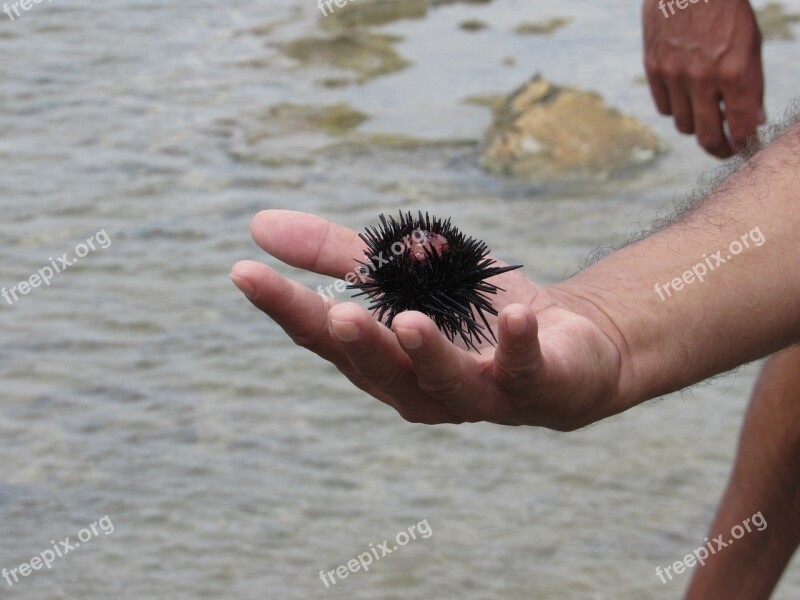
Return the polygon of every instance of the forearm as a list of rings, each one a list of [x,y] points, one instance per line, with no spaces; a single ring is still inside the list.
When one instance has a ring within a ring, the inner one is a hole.
[[[797,174],[800,170],[800,125],[793,125],[776,141],[762,151],[673,225],[618,251],[549,291],[573,310],[596,321],[620,350],[619,387],[616,410],[622,410],[642,401],[674,391],[763,356],[794,343],[800,336],[800,251],[797,233],[800,229],[800,203]],[[759,246],[750,237],[740,253],[728,260],[730,245],[757,228],[765,241]],[[707,271],[701,280],[690,271],[702,263]],[[713,257],[720,250],[723,264]]]
[[[800,540],[800,478],[797,473],[797,465],[800,458],[800,405],[797,401],[797,391],[800,386],[800,348],[796,347],[769,360],[754,393],[741,435],[737,459],[724,497],[710,531],[709,538],[725,533],[751,515],[760,512],[768,526],[762,531],[753,531],[709,559],[704,568],[697,567],[685,600],[713,600],[740,597],[756,600],[769,598],[785,567],[791,558]]]

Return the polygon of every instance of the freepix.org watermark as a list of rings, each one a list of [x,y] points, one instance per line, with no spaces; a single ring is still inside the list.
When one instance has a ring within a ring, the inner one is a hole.
[[[668,0],[670,1],[660,0],[658,7],[663,13],[665,18],[669,18],[669,16],[675,14],[675,5],[678,9],[683,10],[687,8],[689,4],[696,4],[701,0]],[[671,14],[667,14],[667,7],[669,8]],[[709,0],[704,0],[704,3],[708,3]]]
[[[751,248],[751,241],[755,247],[763,246],[766,240],[760,228],[756,227],[748,233],[741,235],[739,239],[731,242],[724,256],[725,250],[719,250],[711,255],[703,254],[703,261],[696,264],[691,269],[684,272],[681,277],[677,277],[663,284],[656,283],[654,290],[662,301],[672,297],[672,291],[676,292],[697,281],[702,283],[707,275],[718,267],[726,263],[745,250]]]
[[[318,0],[317,6],[321,10],[323,17],[327,17],[328,15],[333,13],[335,9],[333,7],[334,3],[338,8],[343,8],[347,5],[350,0]],[[326,12],[326,6],[328,10]]]
[[[66,252],[56,259],[49,257],[50,265],[41,268],[38,272],[33,274],[27,279],[8,289],[4,286],[0,290],[0,296],[10,305],[19,300],[19,295],[28,295],[33,288],[39,287],[43,284],[49,286],[54,276],[61,273],[98,248],[107,249],[111,244],[111,240],[104,228],[82,242],[76,245],[72,259]]]
[[[20,577],[28,577],[33,571],[37,571],[45,567],[49,570],[57,558],[61,558],[80,547],[82,543],[86,543],[99,536],[100,532],[106,535],[114,533],[114,525],[109,516],[107,515],[78,532],[78,541],[72,542],[70,536],[59,542],[51,540],[52,549],[48,549],[33,557],[29,561],[11,569],[3,568],[0,573],[10,587],[20,582]]]
[[[9,18],[12,21],[21,16],[20,8],[24,11],[28,11],[32,8],[34,4],[39,4],[44,0],[19,0],[19,1],[11,4],[5,3],[3,6],[3,11]],[[50,2],[53,0],[48,0],[46,1]]]
[[[394,242],[390,248],[392,256],[384,256],[384,252],[380,252],[370,264],[361,264],[353,271],[345,275],[344,279],[340,279],[324,288],[320,284],[317,288],[317,293],[326,300],[334,298],[331,288],[340,293],[344,292],[349,284],[354,284],[358,279],[362,283],[366,283],[369,273],[393,261],[399,255],[412,252],[420,252],[420,248],[424,246],[428,239],[424,231],[416,229],[401,241]]]
[[[732,544],[737,540],[742,538],[745,534],[753,531],[752,524],[759,533],[767,528],[767,523],[760,511],[750,517],[746,518],[741,525],[737,524],[731,528],[730,537],[727,541],[723,540],[724,534],[721,534],[710,541],[704,537],[705,544],[699,547],[691,554],[687,554],[681,561],[677,561],[666,567],[656,567],[656,574],[664,584],[673,579],[673,574],[669,571],[674,570],[675,574],[680,574],[698,564],[704,566],[707,559],[719,551]]]
[[[347,563],[339,566],[335,569],[328,571],[320,570],[319,577],[327,589],[337,583],[336,578],[343,579],[347,578],[351,573],[355,573],[361,570],[368,572],[374,556],[375,562],[401,548],[417,538],[417,532],[424,539],[431,537],[433,532],[426,518],[418,523],[409,527],[407,531],[401,531],[395,537],[395,543],[389,548],[390,542],[386,539],[381,543],[376,545],[369,543],[369,550],[360,554],[355,558],[350,559]]]

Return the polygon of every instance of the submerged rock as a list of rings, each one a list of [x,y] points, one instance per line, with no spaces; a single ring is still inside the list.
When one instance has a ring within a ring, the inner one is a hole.
[[[514,33],[522,35],[544,35],[551,34],[562,27],[570,23],[572,19],[567,17],[555,17],[545,21],[535,22],[525,22],[520,24],[515,28]]]
[[[452,4],[489,4],[494,0],[430,0],[431,7],[436,6]]]
[[[472,19],[463,21],[459,25],[460,29],[471,32],[478,31],[482,30],[487,28],[488,26],[485,22],[477,19]]]
[[[310,153],[334,139],[345,139],[363,123],[369,119],[368,115],[346,104],[311,105],[288,103],[281,103],[266,108],[238,115],[235,120],[225,119],[215,123],[214,134],[226,140],[228,154],[239,161],[255,163],[274,168],[311,165],[315,162]]]
[[[328,65],[355,72],[359,84],[375,77],[404,69],[410,64],[395,51],[393,44],[402,39],[395,36],[375,34],[357,31],[336,34],[331,37],[310,37],[297,39],[284,46],[285,54],[305,64],[313,64]]]
[[[342,7],[333,6],[333,12],[320,17],[324,28],[329,29],[348,29],[365,26],[383,25],[397,20],[404,19],[422,18],[426,16],[428,8],[428,0],[352,0]]]
[[[479,152],[480,141],[476,139],[456,138],[421,138],[403,134],[383,133],[363,133],[358,131],[359,126],[370,119],[368,115],[344,103],[319,105],[282,103],[238,115],[236,119],[220,119],[215,123],[213,134],[226,142],[228,155],[239,161],[259,164],[273,168],[312,166],[319,157],[359,156],[385,152],[404,152],[412,154],[425,151],[443,151],[465,148],[474,156]]]
[[[350,0],[347,4],[341,7],[334,5],[329,10],[326,6],[324,13],[320,18],[323,28],[331,30],[351,29],[355,28],[382,25],[398,20],[407,19],[417,19],[425,17],[429,9],[442,5],[459,3],[470,4],[488,4],[493,0]]]
[[[599,94],[559,87],[537,76],[508,96],[502,104],[495,108],[483,155],[483,165],[489,172],[535,179],[549,179],[576,176],[602,177],[624,168],[649,163],[661,152],[662,146],[657,136],[641,123],[606,106]]]
[[[250,144],[255,144],[266,138],[310,132],[318,132],[333,136],[343,135],[354,129],[369,119],[369,116],[343,103],[327,105],[305,105],[290,103],[282,103],[270,107],[264,114],[258,115],[251,120],[247,137]]]
[[[378,150],[414,151],[428,149],[439,149],[469,147],[477,147],[478,141],[474,139],[466,139],[452,138],[440,139],[432,138],[428,139],[396,134],[358,134],[350,135],[343,141],[324,147],[320,152],[327,153],[338,153],[347,152],[353,154],[372,152]]]
[[[493,0],[347,0],[341,7],[332,0],[330,5],[323,2],[319,19],[321,26],[331,37],[306,37],[292,41],[283,47],[285,53],[305,64],[315,64],[328,65],[356,72],[355,82],[363,83],[375,77],[402,70],[410,64],[394,50],[393,44],[401,39],[395,36],[374,34],[369,31],[368,27],[384,25],[402,19],[423,19],[430,9],[440,6],[459,3],[470,4],[488,4]],[[326,78],[321,83],[326,87],[343,87],[354,81],[341,78]],[[483,22],[465,20],[461,27],[469,31],[476,31],[485,27]],[[269,24],[250,32],[267,34],[273,30]]]
[[[345,87],[351,84],[350,79],[344,78],[331,77],[322,79],[319,83],[323,86],[332,89]]]
[[[789,40],[794,39],[794,34],[789,25],[800,21],[800,14],[785,12],[785,6],[779,2],[771,2],[756,11],[757,20],[764,40],[772,40],[776,39]]]
[[[478,106],[485,106],[495,110],[500,108],[505,101],[505,95],[501,94],[475,94],[463,98],[462,103]]]

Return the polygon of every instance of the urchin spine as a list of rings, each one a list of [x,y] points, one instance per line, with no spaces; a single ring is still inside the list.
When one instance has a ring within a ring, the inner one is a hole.
[[[489,250],[484,242],[464,235],[448,219],[443,221],[420,211],[415,220],[410,212],[404,213],[400,211],[398,220],[381,215],[379,228],[369,227],[360,236],[366,245],[365,254],[366,261],[357,260],[363,282],[350,284],[349,288],[360,291],[353,297],[368,296],[372,302],[369,307],[389,328],[399,312],[414,310],[427,314],[452,342],[458,335],[467,346],[477,350],[477,345],[485,341],[493,345],[497,341],[486,317],[486,313],[497,316],[489,297],[504,289],[485,281],[492,277],[521,267],[519,266],[496,267],[494,259],[488,258]]]

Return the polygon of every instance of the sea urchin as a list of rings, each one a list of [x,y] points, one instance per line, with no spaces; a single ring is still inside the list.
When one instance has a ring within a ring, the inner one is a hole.
[[[422,312],[431,318],[451,342],[458,335],[468,347],[475,349],[484,340],[494,345],[496,339],[486,318],[486,313],[496,316],[498,312],[493,307],[489,297],[504,289],[485,281],[492,277],[521,267],[521,265],[498,267],[493,259],[487,258],[489,250],[484,242],[464,235],[449,220],[443,221],[420,211],[417,218],[413,218],[411,212],[399,214],[399,221],[380,214],[380,228],[366,228],[366,233],[359,236],[367,245],[365,251],[366,261],[357,260],[360,266],[355,270],[361,283],[352,283],[348,288],[360,290],[354,297],[367,295],[372,302],[369,307],[388,328],[397,314],[411,310]]]

